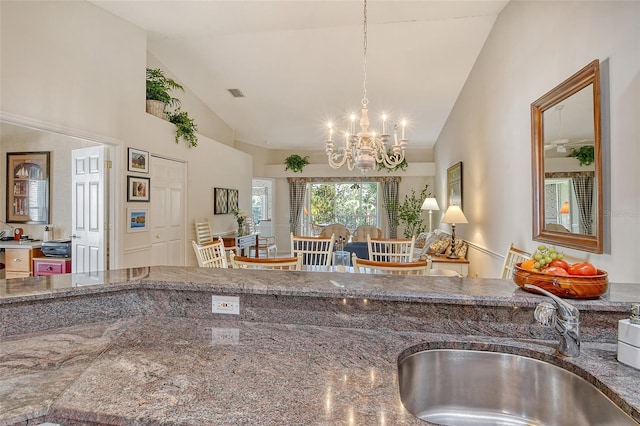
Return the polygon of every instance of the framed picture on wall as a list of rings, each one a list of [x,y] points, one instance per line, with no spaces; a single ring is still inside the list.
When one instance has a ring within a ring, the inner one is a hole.
[[[127,211],[127,222],[128,220],[127,229],[127,233],[138,232],[148,231],[148,209],[128,208]]]
[[[233,213],[238,209],[238,205],[239,191],[235,189],[229,189],[228,192],[228,213]]]
[[[150,178],[141,177],[135,176],[127,176],[127,201],[138,202],[146,202],[150,201]]]
[[[149,173],[149,152],[132,148],[128,148],[128,171],[144,173]]]
[[[224,188],[214,188],[214,214],[228,214],[228,190]]]
[[[463,196],[463,185],[462,162],[460,162],[452,166],[447,169],[447,207],[451,205],[458,205],[462,210],[463,208],[462,202]]]
[[[50,170],[50,152],[14,152],[7,153],[6,170],[6,221],[10,223],[41,224],[50,224],[50,182],[49,178]]]

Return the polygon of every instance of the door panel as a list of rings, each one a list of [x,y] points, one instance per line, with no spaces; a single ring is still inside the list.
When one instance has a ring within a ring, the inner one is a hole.
[[[105,184],[106,180],[105,153],[106,148],[101,146],[72,150],[72,185],[73,189],[72,202],[72,228],[73,232],[72,245],[72,272],[77,273],[92,275],[99,271],[105,270],[107,250],[105,235]]]
[[[186,165],[183,163],[157,157],[151,156],[150,166],[151,174],[151,203],[150,210],[152,257],[152,265],[162,265],[185,266],[185,222],[186,202],[184,190],[186,177]]]

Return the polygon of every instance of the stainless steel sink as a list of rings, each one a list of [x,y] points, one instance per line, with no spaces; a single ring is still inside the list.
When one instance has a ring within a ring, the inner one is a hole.
[[[436,349],[421,351],[399,360],[398,367],[401,399],[406,409],[421,419],[440,425],[577,425],[613,425],[618,426],[638,424],[594,386],[575,374],[546,362],[522,356],[493,352],[465,350]]]

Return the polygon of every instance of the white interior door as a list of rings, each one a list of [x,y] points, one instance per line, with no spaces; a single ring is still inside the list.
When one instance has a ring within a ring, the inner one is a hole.
[[[73,190],[72,199],[72,272],[90,275],[97,275],[97,272],[105,270],[106,260],[108,250],[105,229],[105,187],[106,181],[105,146],[96,146],[72,151],[72,186]]]
[[[185,266],[185,222],[186,202],[185,195],[186,167],[185,163],[158,157],[151,156],[150,164],[151,180],[150,207],[150,223],[152,254],[152,265],[162,265]]]

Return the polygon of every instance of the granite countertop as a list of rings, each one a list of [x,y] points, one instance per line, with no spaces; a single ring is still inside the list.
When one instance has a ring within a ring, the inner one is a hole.
[[[370,276],[340,273],[217,270],[183,267],[155,267],[106,272],[97,277],[66,275],[0,281],[0,319],[4,323],[0,341],[0,426],[51,421],[69,426],[86,425],[316,424],[321,425],[352,424],[426,424],[406,411],[400,402],[396,372],[398,356],[423,349],[462,348],[516,353],[548,361],[574,372],[597,386],[627,412],[640,422],[639,371],[617,362],[614,325],[638,298],[638,285],[612,284],[609,292],[598,300],[572,301],[582,311],[585,328],[581,356],[569,359],[554,353],[558,342],[551,330],[549,339],[541,338],[532,322],[532,310],[544,297],[520,290],[512,281],[445,277]],[[241,302],[241,316],[211,314],[211,294],[239,295]]]
[[[510,280],[432,276],[420,277],[358,274],[334,272],[274,271],[257,271],[187,267],[168,267],[160,266],[104,271],[92,276],[77,274],[52,275],[0,281],[0,304],[12,303],[74,295],[110,292],[143,288],[157,288],[194,291],[209,290],[228,293],[269,294],[315,297],[357,297],[380,300],[399,301],[418,301],[423,300],[472,305],[483,304],[494,306],[532,306],[540,300],[538,296],[522,290]],[[611,283],[608,292],[595,300],[570,300],[580,309],[594,309],[627,312],[631,303],[640,302],[639,284]]]
[[[206,424],[261,425],[301,424],[310,425],[418,425],[426,424],[404,409],[399,397],[396,367],[399,354],[411,347],[485,349],[522,354],[565,363],[579,370],[598,371],[598,380],[615,389],[629,389],[621,395],[636,406],[630,409],[640,419],[636,384],[638,372],[615,361],[613,344],[585,344],[582,357],[564,360],[554,355],[553,343],[467,336],[278,324],[218,321],[188,318],[139,317],[106,323],[84,325],[9,339],[0,348],[0,425],[24,424],[25,417],[57,422],[64,425],[115,424],[158,425],[202,425]]]

